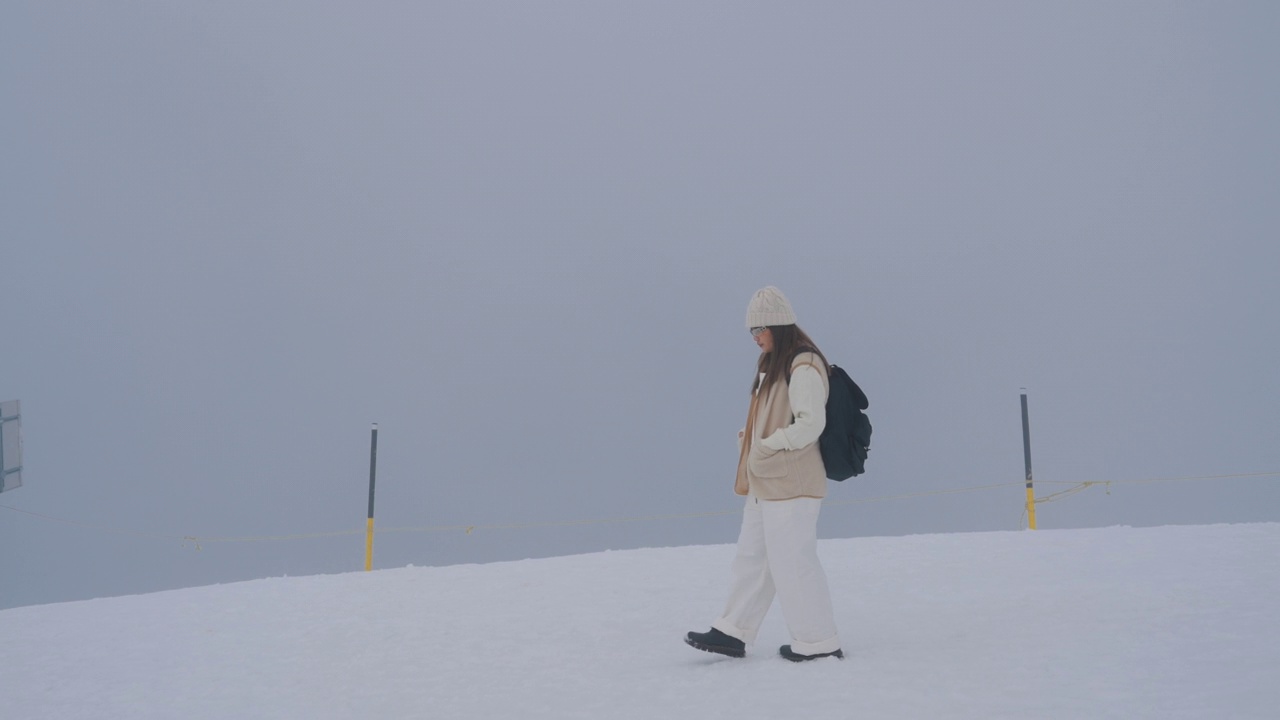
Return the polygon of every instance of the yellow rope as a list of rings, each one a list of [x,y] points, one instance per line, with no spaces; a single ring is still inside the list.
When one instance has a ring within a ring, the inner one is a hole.
[[[477,530],[512,530],[692,519],[740,514],[740,509],[707,512],[545,522],[482,524],[464,524],[383,528],[378,533],[444,532],[459,531],[469,534]],[[217,543],[281,541],[338,537],[363,534],[363,529],[303,534],[227,537],[203,537],[191,535],[176,536],[159,533],[124,529],[70,520],[0,504],[0,508],[50,521],[111,533],[191,543],[199,550],[204,544]],[[1037,484],[1070,485],[1066,489],[1035,499],[1036,504],[1054,502],[1076,494],[1096,485],[1106,486],[1109,494],[1111,485],[1147,483],[1270,477],[1280,476],[1280,472],[1118,480],[1065,481],[1037,480]],[[850,505],[965,493],[1012,487],[1023,487],[1026,482],[1018,481],[976,486],[875,497],[837,500],[827,499],[825,504],[832,506]]]
[[[1067,489],[1034,499],[1037,504],[1054,502],[1076,494],[1094,486],[1104,485],[1109,496],[1112,484],[1139,484],[1165,482],[1176,482],[1249,478],[1280,476],[1280,473],[1249,473],[1247,474],[1233,474],[1163,478],[1156,478],[1121,480],[1063,481],[1034,481],[1040,484],[1047,484],[1072,485]]]
[[[962,488],[934,491],[912,493],[890,496],[884,496],[872,498],[863,498],[840,500],[831,500],[829,495],[824,502],[825,506],[860,504],[893,500],[911,499],[928,496],[956,494],[1015,486],[1023,487],[1026,482],[1010,482]]]
[[[1110,481],[1088,481],[1075,484],[1073,487],[1046,496],[1035,498],[1035,503],[1039,504],[1053,502],[1074,495],[1095,485],[1107,485],[1107,494],[1110,494]]]
[[[185,544],[189,542],[194,545],[197,550],[202,550],[202,545],[210,543],[225,543],[271,541],[313,539],[363,534],[365,530],[353,530],[349,531],[338,531],[319,533],[312,533],[285,535],[264,536],[216,537],[209,538],[194,536],[184,536],[180,539]],[[165,536],[171,539],[175,539],[171,536]]]
[[[1130,484],[1185,481],[1232,479],[1269,477],[1280,476],[1280,472],[1265,472],[1261,473],[1230,474],[1157,478],[1098,481],[1084,481],[1093,484]],[[1046,481],[1036,480],[1036,483],[1071,484],[1078,484],[1083,481]]]
[[[178,539],[173,536],[157,533],[124,529],[75,521],[25,510],[7,505],[0,505],[1,508],[50,521],[96,530],[103,532],[152,538],[160,538],[169,540]]]

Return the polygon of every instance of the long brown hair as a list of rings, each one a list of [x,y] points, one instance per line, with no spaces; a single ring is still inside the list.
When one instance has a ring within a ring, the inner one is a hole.
[[[773,351],[760,354],[755,382],[753,384],[753,393],[757,391],[765,395],[779,379],[788,378],[791,363],[799,352],[812,352],[822,359],[823,364],[827,366],[827,361],[811,338],[797,325],[769,326],[773,340]],[[760,377],[762,372],[764,376],[762,381]]]

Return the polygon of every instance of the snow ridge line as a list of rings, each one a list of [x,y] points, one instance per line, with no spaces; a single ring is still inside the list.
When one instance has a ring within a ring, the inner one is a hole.
[[[67,519],[0,504],[0,508],[45,520],[103,532],[180,542],[184,545],[190,543],[199,551],[205,543],[263,542],[328,538],[365,534],[365,529],[282,535],[209,537],[193,535],[177,535],[126,529]],[[542,522],[483,524],[461,524],[380,528],[377,533],[443,532],[460,531],[469,534],[477,530],[501,530],[583,526],[590,525],[647,522],[662,520],[691,519],[733,515],[741,512],[740,508],[728,510],[687,513]],[[1071,485],[1066,489],[1035,499],[1036,504],[1058,501],[1097,485],[1106,486],[1109,494],[1111,485],[1275,477],[1280,477],[1280,472],[1253,473],[1118,480],[1062,481],[1036,480],[1036,484]],[[956,494],[1012,487],[1025,487],[1024,480],[984,485],[868,498],[836,499],[827,498],[823,503],[828,506],[838,506]]]

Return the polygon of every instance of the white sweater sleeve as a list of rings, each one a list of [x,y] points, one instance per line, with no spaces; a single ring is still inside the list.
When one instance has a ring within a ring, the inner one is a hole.
[[[788,390],[788,400],[794,416],[794,422],[761,440],[762,445],[772,450],[791,450],[803,448],[817,441],[825,427],[827,391],[819,370],[809,365],[802,365],[793,371]]]

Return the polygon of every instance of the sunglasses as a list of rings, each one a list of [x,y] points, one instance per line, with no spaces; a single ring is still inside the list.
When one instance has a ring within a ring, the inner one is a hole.
[[[765,327],[755,327],[750,329],[750,333],[753,338],[757,337],[765,332],[769,328]]]

